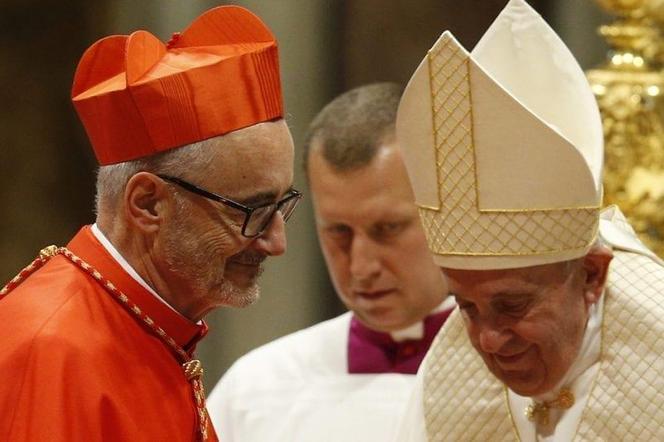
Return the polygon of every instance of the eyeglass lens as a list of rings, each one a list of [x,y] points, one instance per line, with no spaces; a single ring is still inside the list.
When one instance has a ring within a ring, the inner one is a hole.
[[[250,236],[256,236],[263,232],[268,226],[277,210],[281,213],[282,217],[285,223],[294,211],[299,199],[295,194],[281,202],[257,208],[253,211],[249,219],[245,228],[245,235]]]

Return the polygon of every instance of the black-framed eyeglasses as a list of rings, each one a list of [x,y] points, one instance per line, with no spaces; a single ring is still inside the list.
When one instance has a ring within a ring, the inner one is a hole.
[[[273,203],[269,203],[253,207],[248,206],[208,191],[179,178],[161,174],[157,174],[158,177],[164,180],[177,185],[188,191],[241,211],[245,213],[245,218],[243,223],[241,232],[243,236],[250,238],[254,238],[262,234],[267,228],[271,222],[276,212],[279,211],[285,223],[290,218],[302,196],[300,192],[294,189],[289,190],[283,199]]]

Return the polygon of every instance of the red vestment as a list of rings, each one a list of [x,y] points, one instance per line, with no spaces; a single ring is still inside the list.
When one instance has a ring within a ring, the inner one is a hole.
[[[192,441],[199,437],[193,389],[172,350],[131,314],[94,279],[62,255],[57,255],[0,300],[1,347],[0,358],[0,441]],[[136,304],[183,349],[190,353],[207,331],[206,324],[196,325],[161,302],[124,271],[94,236],[89,226],[83,228],[68,245],[69,250],[96,269]],[[213,429],[209,428],[209,440],[217,440]]]

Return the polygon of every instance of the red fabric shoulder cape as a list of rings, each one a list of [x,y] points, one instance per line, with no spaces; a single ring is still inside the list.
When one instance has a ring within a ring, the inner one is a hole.
[[[92,278],[63,256],[56,256],[29,277],[0,301],[0,323],[3,327],[0,357],[0,411],[0,440],[15,441],[193,441],[197,434],[197,423],[191,387],[178,361],[170,349],[141,324]],[[206,332],[207,326],[193,324],[157,299],[127,274],[102,246],[86,225],[67,246],[71,251],[96,269],[122,291],[187,351],[192,352],[196,343]],[[211,440],[216,440],[215,430],[210,429]]]

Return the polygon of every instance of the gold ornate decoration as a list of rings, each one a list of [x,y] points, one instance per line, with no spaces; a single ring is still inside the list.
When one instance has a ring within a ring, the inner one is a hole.
[[[191,380],[197,378],[201,378],[204,372],[201,361],[196,359],[193,359],[189,361],[182,364],[184,369],[187,380]]]
[[[58,247],[54,245],[51,245],[44,248],[40,251],[39,256],[42,260],[51,258],[51,257],[55,256],[58,252]]]
[[[1,299],[22,282],[26,278],[35,271],[44,265],[49,259],[57,254],[59,249],[56,245],[52,245],[44,248],[39,252],[39,256],[23,269],[0,290],[0,299]]]
[[[558,396],[554,399],[550,401],[540,402],[535,402],[527,407],[525,411],[526,417],[531,421],[536,421],[539,425],[543,425],[545,426],[549,424],[549,412],[551,408],[568,409],[574,405],[575,399],[573,392],[566,388],[560,390]]]
[[[660,256],[664,256],[664,76],[662,69],[664,58],[664,42],[660,28],[664,20],[664,0],[594,0],[604,9],[619,16],[615,22],[600,27],[599,32],[607,41],[611,48],[606,62],[599,67],[588,71],[587,75],[599,105],[603,120],[605,141],[604,201],[606,205],[617,204],[627,216],[642,240]]]

